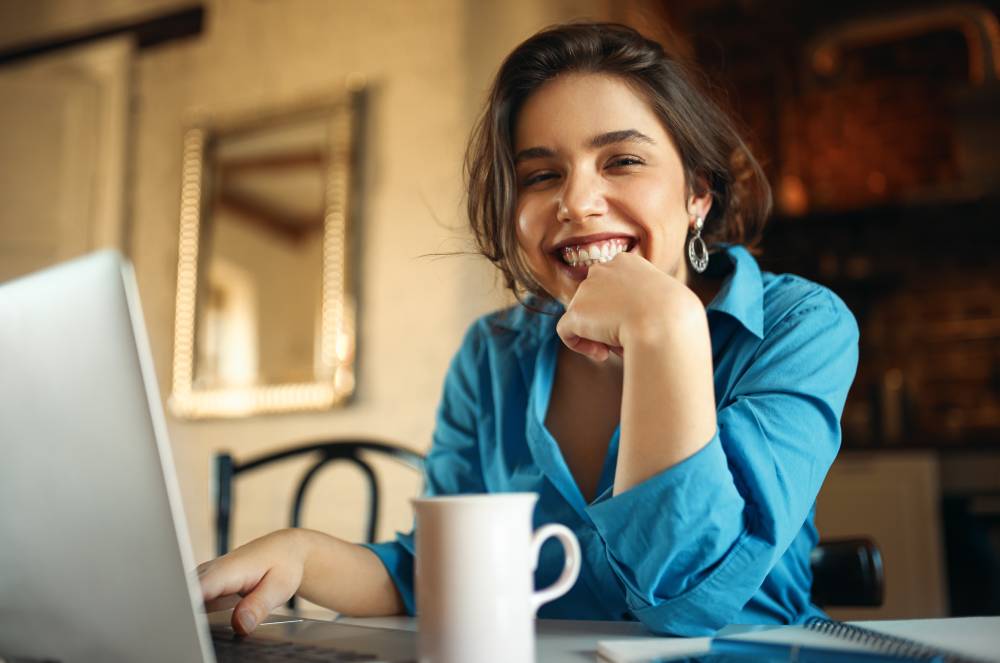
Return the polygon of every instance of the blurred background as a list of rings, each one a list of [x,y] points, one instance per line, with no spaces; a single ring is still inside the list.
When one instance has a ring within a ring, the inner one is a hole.
[[[242,459],[292,444],[347,435],[373,436],[426,452],[443,375],[466,327],[475,317],[509,302],[487,262],[472,255],[463,213],[461,162],[466,138],[499,62],[518,42],[546,25],[580,17],[628,23],[702,66],[715,93],[740,121],[775,190],[775,209],[759,257],[766,270],[799,274],[829,286],[846,300],[861,324],[861,365],[843,417],[844,447],[817,504],[822,537],[865,535],[877,540],[886,564],[883,607],[836,612],[837,617],[920,617],[1000,613],[1000,228],[1000,37],[997,2],[722,0],[414,0],[1,0],[0,5],[0,281],[100,247],[118,247],[134,261],[196,555],[200,561],[213,556],[212,456],[223,449]],[[295,482],[306,465],[298,461],[248,476],[236,483],[234,544],[285,525]],[[355,540],[363,538],[364,483],[356,469],[334,467],[311,490],[303,524]],[[242,394],[265,379],[276,384],[310,382],[336,385],[336,398],[319,406],[196,409],[179,397],[225,387]],[[409,497],[420,491],[418,476],[390,464],[375,464],[384,485],[379,538],[410,527]],[[255,348],[251,364],[226,354],[230,346]],[[258,298],[246,294],[247,273],[261,283]],[[197,285],[184,279],[192,263],[202,268]],[[333,347],[329,375],[323,338]]]

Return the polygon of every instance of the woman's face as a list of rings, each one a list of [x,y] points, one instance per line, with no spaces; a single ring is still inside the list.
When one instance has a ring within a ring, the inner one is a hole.
[[[618,77],[605,74],[564,74],[544,84],[525,101],[515,124],[514,146],[517,183],[516,229],[519,246],[536,281],[554,298],[567,305],[593,261],[609,259],[621,251],[634,251],[668,274],[687,284],[685,241],[694,216],[705,216],[711,203],[710,197],[688,198],[682,164],[670,137],[644,98]]]

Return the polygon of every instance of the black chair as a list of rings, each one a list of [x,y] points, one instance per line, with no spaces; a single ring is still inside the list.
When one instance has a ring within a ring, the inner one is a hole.
[[[884,592],[883,564],[880,550],[872,540],[863,538],[821,541],[811,554],[811,565],[813,573],[812,601],[822,607],[877,607],[883,604]]]
[[[394,459],[422,473],[424,457],[417,452],[392,444],[380,441],[360,439],[339,439],[318,442],[292,447],[237,463],[229,453],[223,452],[215,455],[215,475],[216,503],[215,524],[218,556],[226,554],[229,550],[233,506],[232,497],[232,484],[235,477],[272,463],[307,454],[315,454],[316,460],[303,476],[298,484],[290,515],[290,526],[300,527],[302,507],[307,488],[320,469],[330,463],[344,461],[352,463],[366,475],[369,491],[369,509],[366,542],[374,542],[377,526],[380,497],[378,482],[374,471],[364,458],[366,454],[383,455]]]

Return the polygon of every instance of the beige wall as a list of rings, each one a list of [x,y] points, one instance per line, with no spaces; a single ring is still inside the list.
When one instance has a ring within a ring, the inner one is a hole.
[[[197,559],[210,558],[214,546],[210,517],[210,466],[213,452],[228,448],[239,458],[298,441],[353,434],[394,439],[419,449],[428,447],[443,375],[468,323],[506,299],[486,262],[472,257],[424,258],[422,254],[466,249],[460,171],[465,138],[499,58],[521,39],[546,24],[599,12],[601,1],[378,0],[373,2],[324,0],[218,0],[207,2],[207,21],[203,35],[139,53],[134,66],[128,216],[131,220],[129,248],[135,263],[162,394],[166,399],[170,381],[182,138],[185,121],[198,111],[226,113],[289,103],[339,87],[350,74],[363,74],[371,86],[361,264],[359,388],[356,400],[346,408],[327,413],[263,417],[233,421],[188,422],[169,418],[169,429]],[[236,543],[284,525],[297,466],[240,481],[237,490]],[[0,7],[0,44],[22,43],[88,25],[77,0],[42,0]],[[310,498],[305,524],[352,538],[361,537],[360,477],[346,469],[329,471]],[[396,471],[391,476],[382,536],[410,525],[406,497],[419,489],[418,479]],[[173,4],[169,2],[89,0],[88,13],[101,22]]]

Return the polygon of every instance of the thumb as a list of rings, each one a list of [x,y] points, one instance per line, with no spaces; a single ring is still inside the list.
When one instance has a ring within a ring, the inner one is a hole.
[[[297,584],[291,578],[283,577],[281,573],[275,569],[271,569],[264,576],[254,589],[243,598],[236,606],[233,612],[231,624],[237,632],[247,636],[271,611],[285,603],[296,592]]]

